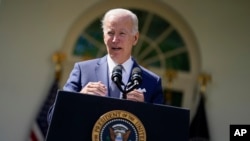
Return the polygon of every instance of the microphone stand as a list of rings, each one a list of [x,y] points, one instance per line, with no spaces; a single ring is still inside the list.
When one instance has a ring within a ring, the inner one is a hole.
[[[127,99],[127,93],[128,93],[134,89],[138,87],[139,83],[137,83],[129,82],[125,87],[123,91],[122,97],[123,99]]]

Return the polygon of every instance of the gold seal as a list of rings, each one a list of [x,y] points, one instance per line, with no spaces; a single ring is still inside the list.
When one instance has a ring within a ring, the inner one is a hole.
[[[144,126],[138,117],[137,117],[131,113],[121,110],[114,110],[106,113],[101,116],[96,122],[93,128],[92,133],[92,141],[101,141],[108,140],[112,141],[117,140],[126,141],[130,140],[139,141],[146,141],[146,132]]]

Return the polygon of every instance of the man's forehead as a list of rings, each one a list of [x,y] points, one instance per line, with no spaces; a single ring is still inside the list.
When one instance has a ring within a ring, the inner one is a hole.
[[[122,26],[127,25],[132,25],[133,23],[130,17],[126,16],[111,16],[107,18],[105,24],[107,26],[113,26],[124,25]]]

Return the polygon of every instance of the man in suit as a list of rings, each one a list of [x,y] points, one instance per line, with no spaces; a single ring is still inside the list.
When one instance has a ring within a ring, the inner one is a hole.
[[[130,100],[144,102],[156,103],[163,104],[163,95],[162,91],[161,78],[155,74],[148,70],[138,65],[131,55],[132,49],[136,44],[138,40],[139,36],[138,25],[138,20],[136,15],[130,11],[126,9],[117,8],[108,11],[104,16],[102,22],[104,41],[107,51],[107,55],[101,58],[86,61],[78,62],[75,65],[64,87],[64,90],[79,92],[85,94],[90,94],[102,96],[108,96],[112,97],[121,98],[121,94],[112,94],[112,90],[111,85],[114,85],[111,79],[112,72],[113,68],[117,65],[122,65],[123,69],[122,73],[123,83],[126,84],[130,81],[130,75],[133,67],[137,67],[141,68],[142,72],[142,76],[143,82],[139,85],[139,89],[135,89],[127,93],[127,99]]]
[[[109,10],[104,16],[102,22],[104,40],[105,46],[106,44],[107,53],[104,57],[75,63],[74,67],[70,74],[69,78],[63,88],[63,90],[82,93],[83,94],[87,94],[117,98],[122,98],[122,93],[118,92],[114,90],[116,86],[111,79],[113,69],[118,65],[122,65],[122,80],[124,84],[126,84],[131,81],[131,73],[134,67],[138,67],[141,69],[141,73],[142,81],[139,85],[137,89],[134,89],[126,94],[126,99],[134,101],[161,104],[164,102],[162,89],[161,78],[157,75],[141,66],[135,61],[131,55],[132,49],[136,44],[138,40],[139,36],[138,25],[138,19],[136,15],[130,11],[126,9],[117,8]],[[47,119],[50,124],[54,108],[54,104],[49,110]]]
[[[101,58],[79,62],[75,63],[74,67],[63,89],[68,91],[79,92],[85,94],[89,94],[103,96],[107,96],[117,98],[122,98],[121,93],[117,92],[114,95],[112,85],[114,85],[111,79],[112,71],[116,65],[122,65],[122,80],[124,84],[130,83],[132,69],[138,66],[141,70],[142,82],[137,89],[132,90],[126,94],[126,99],[136,101],[163,104],[163,94],[162,89],[161,78],[157,75],[141,66],[135,61],[131,55],[132,49],[136,44],[138,40],[139,36],[138,25],[138,19],[136,15],[130,11],[126,9],[117,8],[109,10],[104,16],[102,20],[102,25],[104,41],[105,45],[106,45],[107,55]]]

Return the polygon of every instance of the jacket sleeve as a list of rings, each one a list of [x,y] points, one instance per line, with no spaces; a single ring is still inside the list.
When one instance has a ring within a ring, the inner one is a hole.
[[[78,63],[75,63],[73,70],[72,70],[68,79],[66,83],[63,88],[63,90],[75,92],[79,92],[81,89],[82,88],[80,78],[81,78],[81,74],[80,67]]]

